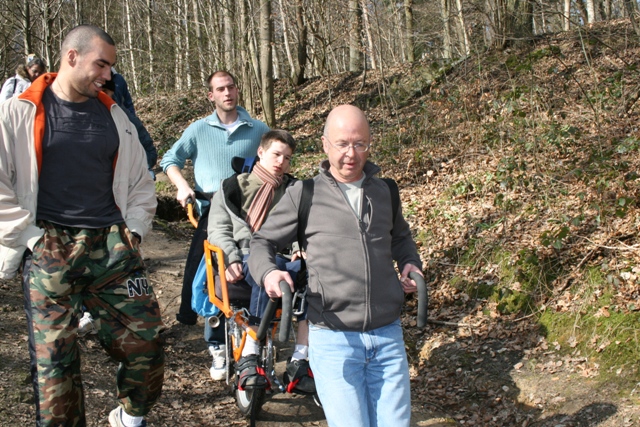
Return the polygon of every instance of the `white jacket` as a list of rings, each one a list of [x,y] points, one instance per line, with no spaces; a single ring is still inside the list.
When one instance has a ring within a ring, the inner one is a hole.
[[[0,278],[5,279],[14,277],[19,267],[24,252],[27,248],[32,249],[44,232],[35,223],[37,203],[39,169],[42,165],[42,139],[44,134],[45,114],[41,100],[44,91],[54,80],[57,74],[49,73],[34,82],[24,93],[5,102],[0,105]],[[157,204],[154,183],[147,171],[146,154],[138,139],[137,132],[121,108],[106,95],[100,92],[99,98],[110,110],[119,135],[119,147],[114,169],[113,190],[115,201],[129,229],[143,237],[150,229]]]
[[[15,76],[10,78],[6,80],[0,91],[0,102],[7,100],[22,93],[31,85],[31,81],[27,78],[26,78],[17,74]]]

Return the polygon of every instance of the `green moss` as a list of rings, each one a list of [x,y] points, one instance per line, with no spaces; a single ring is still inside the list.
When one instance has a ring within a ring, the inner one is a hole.
[[[597,380],[603,383],[614,383],[620,385],[622,389],[627,391],[635,386],[640,380],[638,365],[640,358],[640,346],[638,325],[640,321],[640,312],[626,312],[609,306],[612,294],[606,291],[601,297],[592,299],[594,303],[587,306],[580,312],[570,313],[560,313],[550,310],[546,310],[539,319],[540,324],[547,332],[547,341],[560,343],[562,352],[569,354],[579,354],[600,365],[599,373]]]

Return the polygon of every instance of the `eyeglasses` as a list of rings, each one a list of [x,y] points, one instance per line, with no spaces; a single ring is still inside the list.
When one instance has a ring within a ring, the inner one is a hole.
[[[369,150],[371,144],[366,144],[361,142],[353,143],[355,144],[350,144],[342,142],[336,144],[332,143],[326,135],[324,135],[325,139],[335,148],[341,153],[345,154],[352,148],[357,152],[365,152]]]

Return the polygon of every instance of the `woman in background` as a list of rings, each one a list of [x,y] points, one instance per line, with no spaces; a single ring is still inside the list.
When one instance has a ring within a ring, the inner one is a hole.
[[[26,64],[22,64],[17,67],[15,76],[8,79],[4,84],[0,92],[0,102],[4,101],[20,94],[26,90],[36,78],[43,74],[46,70],[46,67],[43,61],[33,55],[30,55]]]

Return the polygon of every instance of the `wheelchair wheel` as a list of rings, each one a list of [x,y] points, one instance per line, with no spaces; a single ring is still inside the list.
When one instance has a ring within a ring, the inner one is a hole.
[[[262,407],[265,400],[266,390],[263,388],[255,388],[257,389],[236,390],[235,395],[238,408],[243,415],[250,418],[251,422],[251,426],[253,426]]]

